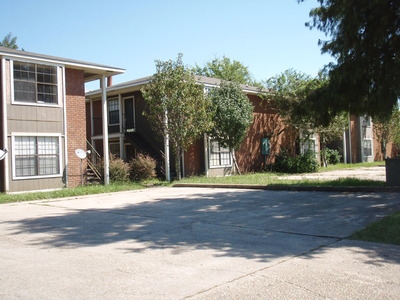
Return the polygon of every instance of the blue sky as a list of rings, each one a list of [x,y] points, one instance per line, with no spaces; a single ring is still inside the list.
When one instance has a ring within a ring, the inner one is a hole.
[[[184,53],[183,60],[186,65],[193,66],[197,64],[201,66],[216,57],[225,56],[240,61],[247,67],[257,81],[265,80],[290,68],[315,76],[321,68],[333,59],[328,55],[321,55],[318,39],[326,39],[322,32],[305,28],[304,23],[309,21],[309,10],[318,5],[317,0],[307,0],[299,5],[296,0],[204,0],[200,1],[182,0],[115,0],[111,1],[73,0],[66,1],[48,0],[15,0],[2,2],[2,16],[0,20],[0,38],[10,32],[17,37],[18,45],[28,51],[103,64],[126,69],[126,73],[115,77],[112,83],[118,83],[150,75],[155,72],[155,60],[175,59],[178,53]]]

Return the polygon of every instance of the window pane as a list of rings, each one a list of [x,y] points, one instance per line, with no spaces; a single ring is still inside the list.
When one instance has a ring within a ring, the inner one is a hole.
[[[14,97],[15,101],[28,102],[36,102],[36,86],[34,82],[20,81],[14,81]]]
[[[17,177],[28,176],[32,176],[36,175],[36,157],[34,156],[16,156],[15,162],[16,166],[16,175]]]
[[[45,156],[39,156],[39,174],[37,175],[47,175],[58,174],[59,172],[58,156],[54,155],[47,155]]]

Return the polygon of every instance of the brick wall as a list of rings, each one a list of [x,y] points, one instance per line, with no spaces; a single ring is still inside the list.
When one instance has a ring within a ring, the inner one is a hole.
[[[75,151],[78,148],[86,150],[86,125],[85,102],[84,79],[84,72],[79,70],[70,69],[66,69],[66,106],[67,128],[67,133],[68,143],[67,147],[68,159],[68,164],[67,168],[68,172],[68,187],[75,187],[81,185],[81,160],[76,156]],[[86,174],[86,162],[83,160],[83,166],[84,174]]]

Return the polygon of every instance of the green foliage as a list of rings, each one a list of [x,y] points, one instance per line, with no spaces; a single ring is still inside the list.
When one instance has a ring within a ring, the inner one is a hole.
[[[320,102],[325,115],[322,119],[326,119],[338,112],[343,111],[360,115],[366,114],[375,119],[385,120],[390,116],[396,104],[400,88],[400,78],[398,70],[400,69],[400,49],[398,40],[400,17],[400,2],[383,0],[363,1],[319,0],[320,6],[311,10],[310,14],[312,21],[307,23],[308,28],[315,28],[325,33],[328,39],[320,42],[322,53],[330,53],[337,63],[329,65],[329,84],[319,90],[313,99],[315,103]]]
[[[392,142],[399,147],[400,145],[400,109],[396,108],[390,117],[384,120],[373,120],[373,129],[379,142],[381,146],[384,158],[386,158],[386,147],[387,143]]]
[[[320,87],[326,83],[326,79],[320,76],[315,78],[292,69],[289,69],[278,75],[270,78],[264,83],[267,92],[265,96],[266,100],[276,109],[279,115],[283,117],[288,125],[292,125],[298,128],[308,129],[310,126],[314,127],[315,113],[311,111],[307,101],[306,101],[307,97]]]
[[[212,103],[214,108],[213,121],[214,125],[209,132],[211,136],[215,139],[224,147],[234,150],[238,148],[242,142],[246,134],[249,127],[253,121],[253,110],[254,108],[249,99],[237,83],[222,81],[219,88],[215,88],[210,91],[208,96]]]
[[[215,58],[211,61],[207,62],[205,67],[201,67],[197,65],[193,70],[195,74],[210,77],[219,78],[223,80],[228,81],[235,82],[241,84],[247,84],[254,85],[258,84],[252,79],[252,76],[247,67],[243,65],[240,61],[235,60],[231,61],[230,59],[224,56],[221,58]]]
[[[311,152],[301,155],[294,156],[290,156],[286,151],[282,151],[276,156],[273,168],[275,172],[288,173],[303,173],[318,172],[318,162],[315,157],[315,154]]]
[[[17,37],[13,37],[11,32],[7,34],[0,43],[0,47],[1,46],[13,49],[18,49],[18,46],[16,42],[17,41]]]
[[[130,167],[130,165],[121,159],[116,156],[112,154],[110,154],[109,165],[109,172],[110,182],[117,183],[119,183],[129,181]],[[104,174],[104,166],[102,161],[95,167],[99,170],[100,174]]]
[[[131,168],[130,176],[131,180],[136,181],[149,180],[147,179],[155,178],[156,176],[155,167],[156,169],[156,160],[149,156],[148,155],[138,154],[136,158],[132,159],[130,162],[130,170]]]
[[[204,91],[203,86],[196,83],[193,74],[183,65],[182,54],[179,54],[176,61],[156,61],[156,66],[157,72],[153,76],[150,82],[141,90],[147,106],[147,110],[146,115],[156,132],[166,137],[168,135],[170,143],[175,154],[177,165],[178,177],[179,179],[180,161],[179,157],[182,150],[186,150],[198,138],[211,127],[211,104],[208,98],[204,96]]]
[[[310,100],[316,93],[320,89],[326,86],[328,82],[326,76],[322,73],[314,78],[306,74],[290,69],[277,76],[268,79],[265,83],[265,87],[267,91],[265,95],[266,101],[276,109],[280,116],[282,116],[287,125],[295,127],[299,133],[307,134],[311,130],[319,136],[322,147],[327,143],[341,136],[348,122],[348,118],[346,113],[326,112],[324,108],[319,106],[321,102],[314,102]]]
[[[156,61],[157,72],[152,78],[149,84],[144,87],[142,91],[148,110],[146,115],[151,122],[154,128],[163,135],[168,134],[172,145],[176,145],[185,150],[189,146],[203,133],[208,130],[211,125],[211,118],[209,114],[210,108],[210,101],[204,96],[203,87],[195,82],[194,75],[184,67],[182,60],[182,54],[179,54],[176,61]],[[165,111],[167,114],[168,122],[164,119]]]
[[[111,156],[109,167],[110,177],[110,182],[125,182],[129,180],[130,168],[129,164],[125,162],[121,159],[114,156]]]
[[[326,160],[328,164],[334,164],[332,165],[338,164],[341,160],[341,156],[338,150],[326,148],[325,151]]]

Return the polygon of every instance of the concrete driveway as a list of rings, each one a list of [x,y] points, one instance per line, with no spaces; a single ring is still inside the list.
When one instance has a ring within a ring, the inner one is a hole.
[[[183,188],[152,188],[147,190],[133,191],[49,201],[38,201],[0,205],[0,299],[311,299],[342,298],[361,299],[397,299],[400,294],[400,246],[351,241],[343,238],[369,223],[400,209],[399,193],[351,193],[297,192],[233,189]]]

